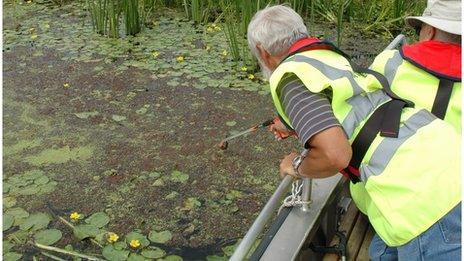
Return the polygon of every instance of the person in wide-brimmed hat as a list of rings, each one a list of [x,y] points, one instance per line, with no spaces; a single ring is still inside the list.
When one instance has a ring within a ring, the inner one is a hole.
[[[429,1],[422,16],[415,16],[405,17],[406,24],[416,29],[419,39],[417,43],[404,46],[398,51],[385,51],[377,56],[372,66],[373,69],[385,75],[389,81],[394,92],[404,98],[413,101],[417,107],[429,110],[436,116],[452,124],[460,134],[461,128],[461,1],[439,0]]]
[[[398,95],[415,103],[416,108],[423,108],[428,110],[437,117],[444,120],[452,125],[457,133],[461,136],[461,1],[434,0],[429,2],[422,16],[405,17],[406,24],[414,28],[419,36],[419,42],[404,46],[399,50],[391,50],[385,51],[378,55],[372,65],[372,69],[385,75],[391,85],[391,89]],[[439,221],[439,229],[435,238],[421,238],[418,242],[416,252],[433,253],[430,260],[460,260],[461,242],[461,204]],[[393,248],[388,246],[376,235],[372,241],[369,251],[372,260],[396,260],[410,254],[399,248]],[[443,144],[445,151],[449,144]]]

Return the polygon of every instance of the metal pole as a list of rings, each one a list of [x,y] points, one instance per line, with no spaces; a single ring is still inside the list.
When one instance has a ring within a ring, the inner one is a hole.
[[[312,179],[310,178],[303,178],[302,197],[302,201],[306,201],[307,203],[302,204],[301,209],[305,212],[309,211],[309,201],[311,200],[312,183]]]
[[[235,261],[239,261],[244,260],[256,239],[261,233],[265,226],[268,221],[272,216],[277,207],[281,205],[281,198],[287,191],[293,180],[291,176],[287,175],[282,181],[274,193],[264,207],[242,240],[232,256],[229,260]]]
[[[397,46],[402,45],[406,43],[406,39],[404,35],[403,34],[399,34],[399,35],[395,37],[395,39],[384,49],[387,50],[391,50],[396,48]]]

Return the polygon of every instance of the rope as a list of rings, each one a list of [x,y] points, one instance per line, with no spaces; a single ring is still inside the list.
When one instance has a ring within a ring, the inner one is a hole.
[[[280,208],[279,207],[278,214],[279,214],[281,210],[285,207],[291,207],[300,206],[311,203],[311,201],[306,201],[302,200],[301,194],[302,194],[303,181],[300,179],[295,179],[292,184],[291,195],[287,196],[283,201],[283,203]]]

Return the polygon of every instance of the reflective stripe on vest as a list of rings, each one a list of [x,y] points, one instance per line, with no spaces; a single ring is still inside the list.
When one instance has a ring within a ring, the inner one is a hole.
[[[418,108],[424,108],[430,111],[440,118],[452,124],[459,133],[461,132],[461,82],[452,82],[447,79],[441,79],[403,59],[400,52],[396,50],[388,50],[379,54],[372,65],[372,69],[385,75],[391,86],[392,90],[400,96],[413,101]]]
[[[400,121],[401,125],[398,138],[387,138],[377,135],[367,151],[359,167],[362,182],[353,187],[352,196],[361,211],[366,213],[379,236],[390,246],[398,246],[406,243],[426,230],[442,217],[460,201],[460,139],[451,126],[435,117],[425,110],[408,108],[403,110]],[[382,91],[380,83],[373,76],[357,74],[353,72],[346,58],[330,50],[312,50],[296,54],[286,59],[273,73],[270,80],[271,92],[276,107],[283,120],[291,125],[278,96],[282,78],[289,74],[295,74],[311,92],[319,93],[329,88],[332,92],[332,109],[352,143],[362,127],[376,108],[390,100]],[[443,152],[443,144],[448,144]]]

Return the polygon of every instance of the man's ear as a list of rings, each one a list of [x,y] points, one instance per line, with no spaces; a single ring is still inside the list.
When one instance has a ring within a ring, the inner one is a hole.
[[[271,56],[262,46],[258,44],[256,47],[262,60],[269,69],[271,67],[270,60]]]
[[[429,41],[434,39],[436,33],[436,29],[433,27],[427,24],[423,24],[422,27],[420,34],[419,40],[422,41]]]

